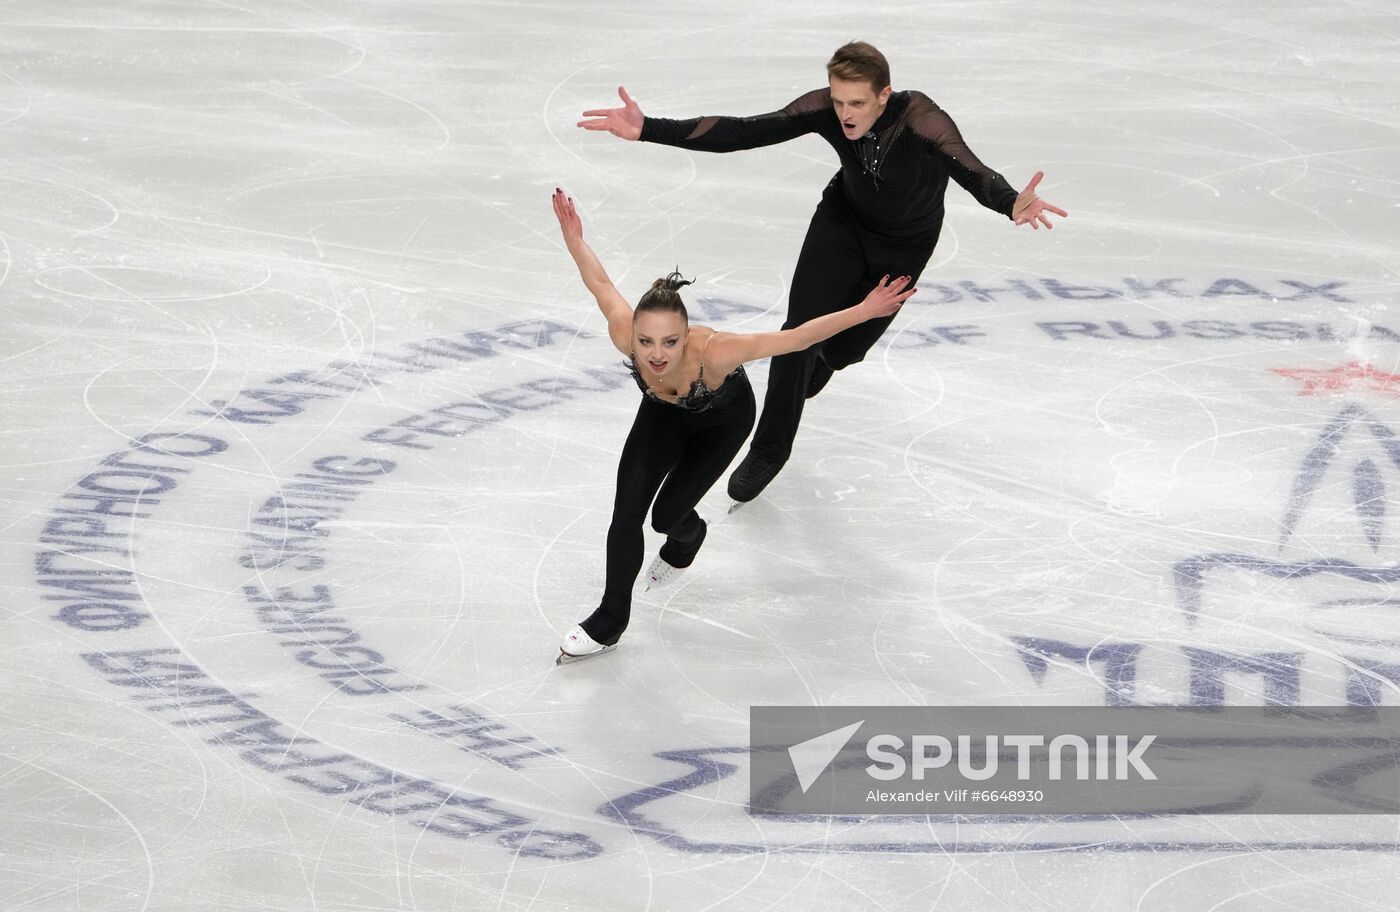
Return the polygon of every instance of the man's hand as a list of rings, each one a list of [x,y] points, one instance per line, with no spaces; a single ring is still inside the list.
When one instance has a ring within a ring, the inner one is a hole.
[[[1043,200],[1036,195],[1035,189],[1043,178],[1043,172],[1037,171],[1026,187],[1018,196],[1013,207],[1013,220],[1017,226],[1029,224],[1036,230],[1043,224],[1048,230],[1054,227],[1045,213],[1051,213],[1068,218],[1068,212]]]
[[[585,110],[583,116],[590,119],[579,121],[577,126],[590,131],[606,131],[625,140],[634,141],[640,138],[644,117],[642,110],[628,94],[624,87],[619,87],[618,94],[624,104],[621,108]]]

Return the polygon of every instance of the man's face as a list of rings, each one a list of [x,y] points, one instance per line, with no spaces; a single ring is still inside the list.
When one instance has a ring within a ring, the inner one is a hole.
[[[869,81],[849,81],[830,76],[829,83],[833,107],[847,139],[856,140],[870,130],[883,111],[891,93],[891,86],[886,86],[878,92]]]

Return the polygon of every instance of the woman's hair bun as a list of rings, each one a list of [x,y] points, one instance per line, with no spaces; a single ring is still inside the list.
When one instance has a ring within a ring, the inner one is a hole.
[[[683,287],[694,283],[694,280],[686,280],[679,271],[674,271],[664,277],[656,279],[653,284],[651,289],[675,292]]]
[[[635,310],[636,313],[655,312],[675,312],[688,321],[688,315],[683,301],[678,293],[678,289],[693,284],[693,280],[687,280],[677,270],[666,276],[655,280],[649,290],[642,295]]]

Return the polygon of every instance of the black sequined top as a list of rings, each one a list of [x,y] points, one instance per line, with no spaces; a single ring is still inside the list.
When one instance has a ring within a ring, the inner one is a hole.
[[[839,155],[841,168],[828,191],[839,191],[860,224],[875,232],[901,236],[940,225],[944,214],[944,196],[950,176],[984,206],[1010,217],[1017,194],[1004,177],[981,162],[968,147],[951,117],[923,93],[910,91],[892,93],[881,115],[866,136],[854,141],[847,139],[832,105],[829,87],[806,93],[778,111],[753,117],[712,116],[685,120],[645,117],[640,140],[700,151],[729,152],[776,144],[810,133],[821,135]]]
[[[626,363],[631,374],[641,391],[652,400],[681,408],[693,412],[704,412],[716,407],[722,407],[732,400],[747,383],[738,380],[746,380],[746,374],[741,363],[718,388],[711,388],[704,382],[704,351],[702,350],[698,377],[691,385],[686,395],[673,399],[663,397],[650,387],[640,373],[633,353]],[[710,340],[719,333],[712,333],[705,341],[706,350]]]

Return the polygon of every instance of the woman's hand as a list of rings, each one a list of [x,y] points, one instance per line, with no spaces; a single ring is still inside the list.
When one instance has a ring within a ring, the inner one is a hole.
[[[911,278],[905,275],[891,281],[889,276],[885,275],[860,304],[867,319],[890,316],[896,313],[907,299],[917,292],[917,288],[911,285]]]
[[[577,213],[574,201],[563,192],[561,188],[556,188],[553,195],[553,208],[560,225],[566,244],[571,245],[582,240],[582,229],[581,220]]]

